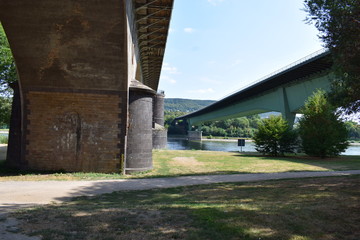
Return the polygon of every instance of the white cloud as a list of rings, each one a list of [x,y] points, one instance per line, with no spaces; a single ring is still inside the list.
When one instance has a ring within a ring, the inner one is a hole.
[[[176,84],[177,81],[174,79],[166,75],[162,75],[164,76],[161,76],[161,80],[159,81],[164,81],[169,83],[172,84]]]
[[[169,28],[169,33],[173,33],[177,31],[173,28]]]
[[[215,6],[225,1],[223,0],[207,0],[208,2],[209,3],[214,6]]]
[[[186,91],[189,93],[194,93],[203,94],[216,92],[211,88],[206,88],[208,89],[202,89],[192,90]]]
[[[162,69],[165,73],[170,74],[178,74],[180,73],[176,67],[172,66],[168,63],[164,63],[162,67]]]
[[[184,28],[184,32],[187,33],[191,33],[195,32],[195,29],[194,28],[186,27],[188,28]]]

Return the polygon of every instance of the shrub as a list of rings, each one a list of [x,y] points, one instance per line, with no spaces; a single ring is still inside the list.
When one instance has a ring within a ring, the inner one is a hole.
[[[317,156],[323,158],[330,156],[336,156],[345,151],[348,146],[348,132],[345,123],[340,120],[339,115],[335,112],[335,108],[327,102],[325,91],[319,90],[309,97],[302,110],[303,116],[299,122],[299,133],[302,140],[302,146],[305,153],[312,156]]]
[[[8,144],[8,137],[3,135],[0,135],[0,144]]]
[[[290,127],[286,120],[285,120],[280,116],[271,116],[268,118],[263,120],[261,124],[259,124],[257,133],[255,133],[254,138],[256,150],[260,152],[265,154],[269,154],[273,156],[284,155],[284,153],[291,153],[295,151],[298,146],[298,139],[297,132]]]

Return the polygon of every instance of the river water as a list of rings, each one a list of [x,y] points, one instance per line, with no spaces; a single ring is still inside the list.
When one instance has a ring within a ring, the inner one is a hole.
[[[241,148],[237,146],[237,141],[223,141],[209,140],[205,139],[201,141],[190,141],[183,139],[177,138],[173,138],[169,137],[167,144],[167,149],[172,150],[196,150],[219,151],[223,151],[228,152],[235,151],[252,152],[256,152],[255,147],[253,142],[246,141],[245,146]],[[360,155],[360,145],[350,145],[347,150],[340,155]],[[7,135],[7,133],[0,133],[0,135]]]
[[[223,141],[207,140],[205,139],[201,141],[189,141],[184,139],[174,138],[168,137],[167,149],[172,150],[196,150],[219,151],[226,151],[224,152],[238,151],[242,150],[244,152],[256,152],[254,143],[249,141],[246,142],[244,147],[241,148],[237,146],[237,141]],[[350,145],[346,151],[340,155],[360,155],[360,145]]]

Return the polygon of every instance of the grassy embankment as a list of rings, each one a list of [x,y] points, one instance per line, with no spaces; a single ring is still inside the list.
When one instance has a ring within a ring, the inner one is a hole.
[[[360,239],[359,213],[360,205],[360,175],[350,177],[316,178],[309,179],[285,180],[251,183],[218,184],[175,188],[170,189],[120,192],[89,198],[78,198],[73,201],[57,205],[51,205],[22,211],[15,215],[21,220],[22,231],[32,235],[41,235],[45,239],[97,239],[101,240],[120,239],[201,239],[286,240],[329,240],[336,239],[349,240]]]
[[[337,158],[325,159],[314,158],[302,156],[280,157],[268,157],[257,154],[242,154],[234,152],[189,151],[161,150],[155,150],[153,155],[154,165],[154,170],[129,176],[123,176],[119,174],[80,173],[46,173],[18,171],[5,168],[3,162],[0,161],[0,181],[19,180],[62,180],[101,179],[136,178],[161,177],[167,177],[189,175],[222,174],[247,173],[264,173],[277,172],[300,171],[324,171],[360,169],[360,156],[342,156]]]

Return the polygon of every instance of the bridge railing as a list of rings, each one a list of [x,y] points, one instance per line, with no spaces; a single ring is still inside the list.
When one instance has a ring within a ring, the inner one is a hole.
[[[307,55],[307,56],[296,61],[265,76],[255,81],[245,85],[237,90],[234,91],[227,95],[221,99],[219,101],[228,97],[236,93],[246,89],[252,86],[268,79],[280,73],[290,69],[307,61],[315,57],[325,53],[329,51],[327,48],[323,48],[311,54]]]

